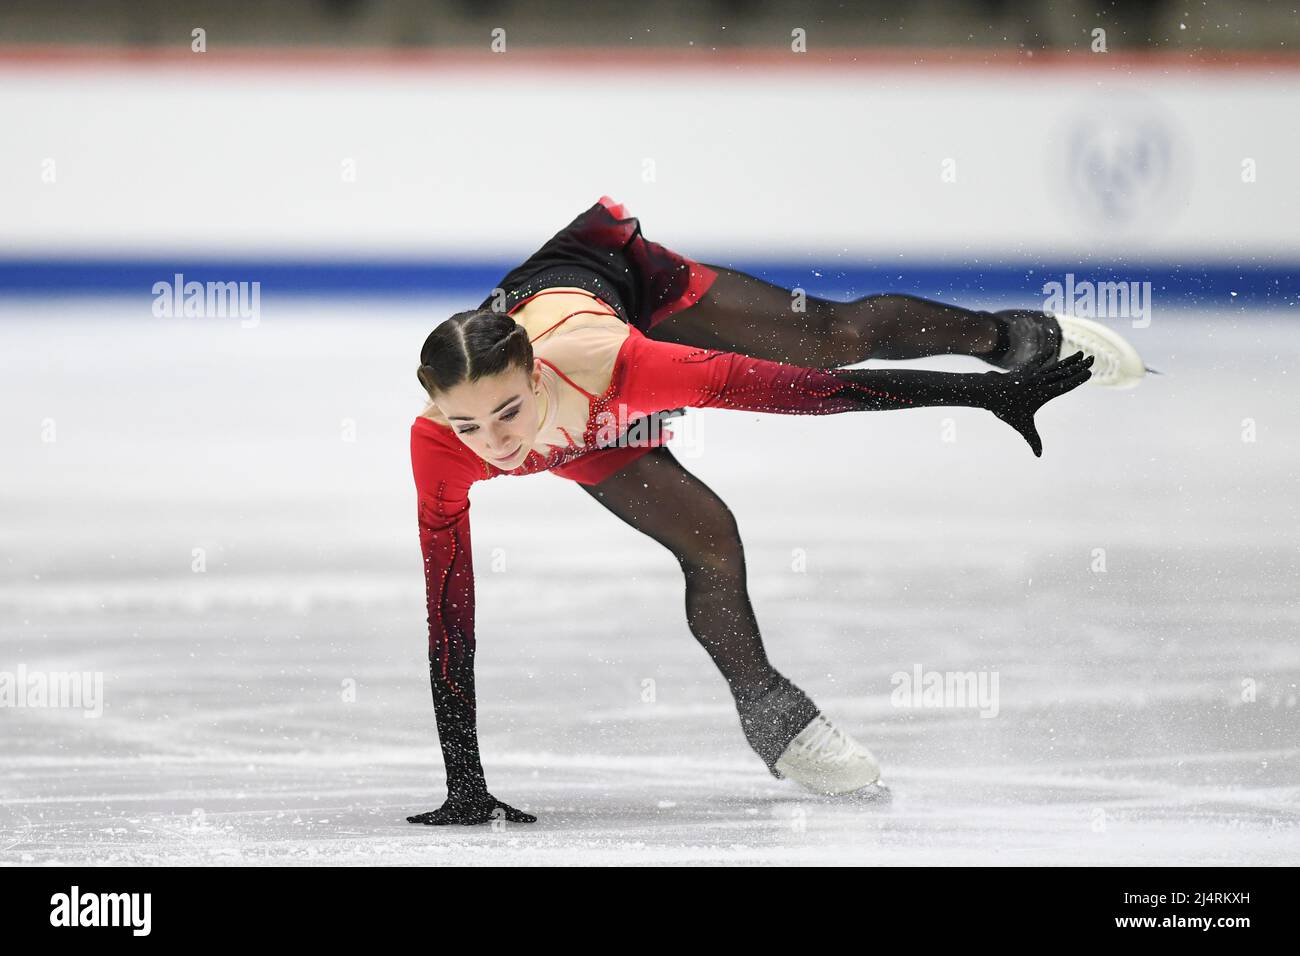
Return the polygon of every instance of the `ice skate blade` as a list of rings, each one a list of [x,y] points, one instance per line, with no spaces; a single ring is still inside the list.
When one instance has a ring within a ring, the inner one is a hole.
[[[856,789],[832,794],[804,789],[799,798],[801,800],[810,800],[818,804],[833,805],[867,805],[878,806],[891,804],[893,797],[892,790],[878,780]]]
[[[855,803],[882,804],[892,803],[892,790],[881,781],[877,781],[843,795],[840,799]]]

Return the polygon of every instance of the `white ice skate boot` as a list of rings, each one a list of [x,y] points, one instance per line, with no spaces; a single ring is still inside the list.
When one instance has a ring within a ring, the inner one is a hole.
[[[837,795],[852,792],[877,782],[880,776],[880,768],[873,754],[819,713],[791,742],[774,765],[781,775],[794,780],[810,791],[826,795]]]
[[[1060,359],[1082,350],[1084,357],[1095,356],[1090,383],[1111,388],[1132,388],[1139,384],[1147,370],[1135,348],[1115,331],[1093,320],[1067,315],[1056,315],[1061,332]]]
[[[1064,358],[1079,351],[1094,359],[1088,384],[1121,389],[1133,387],[1140,383],[1146,373],[1156,371],[1146,367],[1134,347],[1115,330],[1095,321],[1070,315],[1059,315],[1039,310],[1005,310],[993,314],[1005,323],[1004,331],[1009,344],[1004,352],[989,361],[996,366],[1009,370],[1028,365],[1036,365],[1045,360]]]

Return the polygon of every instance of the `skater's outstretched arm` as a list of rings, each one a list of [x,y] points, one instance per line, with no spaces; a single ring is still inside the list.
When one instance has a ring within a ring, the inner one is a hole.
[[[621,394],[628,416],[685,406],[712,407],[796,415],[823,415],[854,411],[900,409],[931,406],[967,406],[987,409],[1019,432],[1038,457],[1043,448],[1032,417],[1044,403],[1084,383],[1090,376],[1091,357],[1084,359],[1081,352],[1058,361],[1050,360],[1011,372],[953,373],[912,369],[831,369],[809,368],[753,358],[742,354],[680,345],[636,336],[630,342]]]
[[[534,822],[536,818],[496,800],[487,790],[478,744],[474,676],[474,581],[469,516],[469,488],[482,474],[468,450],[459,453],[454,446],[440,445],[423,432],[412,431],[412,459],[417,488],[419,533],[425,571],[430,682],[447,779],[448,798],[440,809],[408,817],[408,822],[429,824],[484,823],[498,817],[511,822]]]

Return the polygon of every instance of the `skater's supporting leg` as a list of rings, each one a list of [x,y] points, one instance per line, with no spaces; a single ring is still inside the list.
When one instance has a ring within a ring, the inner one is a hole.
[[[648,452],[616,474],[595,485],[580,486],[622,520],[670,549],[684,572],[686,610],[689,627],[726,679],[738,706],[745,736],[770,769],[789,743],[818,713],[812,701],[778,672],[768,660],[747,590],[743,547],[732,511],[709,487],[683,467],[665,446]]]
[[[684,468],[667,447],[653,449],[619,472],[596,485],[580,486],[625,522],[667,547],[681,566],[685,579],[686,610],[689,627],[733,688],[762,684],[772,673],[746,587],[745,557],[734,516],[724,502],[701,480]]]
[[[897,360],[945,354],[963,354],[989,359],[1008,348],[1004,324],[990,314],[901,294],[879,294],[844,303],[808,296],[797,302],[792,291],[735,270],[709,264],[719,275],[699,302],[654,325],[647,335],[662,341],[733,352],[808,367],[831,368],[855,364],[871,358]]]

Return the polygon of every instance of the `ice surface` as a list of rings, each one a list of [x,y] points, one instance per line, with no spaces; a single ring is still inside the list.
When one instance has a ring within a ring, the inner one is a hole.
[[[1116,323],[1164,375],[1125,393],[1086,386],[1040,413],[1044,459],[984,411],[937,409],[806,418],[695,410],[692,468],[731,503],[744,536],[753,600],[774,662],[879,756],[894,797],[883,804],[816,798],[769,776],[746,746],[724,684],[685,626],[680,571],[665,550],[619,522],[573,484],[551,475],[497,479],[474,489],[481,737],[490,786],[498,797],[539,815],[537,825],[446,829],[411,826],[403,818],[442,802],[442,771],[426,677],[423,587],[407,441],[419,400],[417,349],[432,323],[465,303],[309,302],[266,298],[256,329],[228,319],[154,319],[149,300],[6,302],[0,309],[0,671],[102,671],[105,713],[95,720],[68,709],[0,708],[0,864],[89,863],[540,863],[1281,864],[1300,856],[1300,649],[1298,645],[1300,329],[1290,317],[1157,313],[1146,330]],[[915,668],[997,674],[999,712],[893,707],[891,675]],[[921,362],[954,371],[984,368],[970,359]]]

